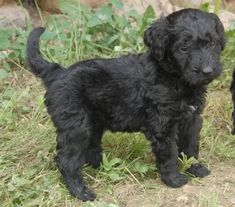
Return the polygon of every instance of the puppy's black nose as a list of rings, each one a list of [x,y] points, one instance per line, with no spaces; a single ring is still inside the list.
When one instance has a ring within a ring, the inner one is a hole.
[[[209,73],[213,72],[213,68],[208,66],[208,67],[203,68],[202,72],[205,74],[211,74]]]

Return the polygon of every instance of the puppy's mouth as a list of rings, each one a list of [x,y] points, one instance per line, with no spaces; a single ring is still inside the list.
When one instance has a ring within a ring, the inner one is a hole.
[[[208,77],[207,79],[201,80],[199,80],[197,84],[200,85],[207,85],[213,81],[215,79],[213,78],[209,79]]]
[[[200,86],[207,85],[212,82],[212,81],[218,77],[217,75],[213,75],[207,76],[206,77],[202,75],[203,76],[193,75],[188,76],[190,77],[185,76],[184,79],[188,84],[193,86],[197,86],[202,85]]]
[[[190,85],[206,85],[210,83],[215,79],[219,77],[220,73],[221,70],[215,70],[209,74],[204,74],[201,72],[197,72],[188,70],[187,72],[187,69],[183,76],[183,79]]]

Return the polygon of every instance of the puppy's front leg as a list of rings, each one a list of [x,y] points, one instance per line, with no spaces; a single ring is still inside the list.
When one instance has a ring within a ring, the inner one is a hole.
[[[179,153],[183,152],[188,158],[193,157],[198,160],[199,150],[199,143],[200,131],[202,127],[202,119],[199,114],[195,114],[191,116],[187,116],[183,119],[182,119],[180,124],[179,125],[179,144],[178,142],[179,148]],[[204,177],[210,174],[210,172],[206,167],[199,163],[195,164],[193,164],[187,171],[192,174],[198,177]]]
[[[157,123],[153,121],[155,128],[148,129],[145,134],[147,138],[151,141],[152,149],[152,150],[156,157],[157,164],[159,168],[161,177],[161,180],[167,185],[174,188],[182,186],[188,182],[188,180],[187,176],[178,172],[178,150],[176,142],[176,127],[170,127],[169,123],[171,121],[166,117],[164,117],[163,121]],[[165,124],[163,124],[165,120],[169,120],[169,122],[165,122]]]

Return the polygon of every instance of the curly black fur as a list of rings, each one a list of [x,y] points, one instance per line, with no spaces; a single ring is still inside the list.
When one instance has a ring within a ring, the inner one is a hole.
[[[177,161],[180,151],[188,156],[198,158],[199,148],[199,138],[202,122],[200,115],[204,109],[207,84],[221,74],[220,54],[225,45],[224,28],[216,15],[193,9],[185,9],[171,14],[158,20],[147,29],[144,35],[145,44],[149,47],[149,51],[142,54],[132,54],[112,59],[97,59],[80,62],[73,65],[66,69],[55,63],[51,63],[43,59],[39,50],[39,37],[44,32],[44,28],[35,28],[29,36],[27,46],[27,61],[33,73],[42,79],[47,90],[45,97],[47,109],[57,130],[57,152],[56,161],[59,169],[62,174],[70,192],[74,196],[85,201],[95,199],[95,194],[83,183],[82,168],[85,162],[97,168],[101,161],[101,138],[104,130],[128,132],[142,132],[151,143],[153,152],[156,157],[162,181],[172,187],[180,187],[188,182],[187,176],[178,172],[178,165]],[[200,164],[193,165],[188,171],[196,176],[203,177],[209,174],[209,170]]]

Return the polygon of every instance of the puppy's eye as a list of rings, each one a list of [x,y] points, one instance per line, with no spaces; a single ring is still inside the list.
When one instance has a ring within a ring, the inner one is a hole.
[[[188,51],[188,47],[186,46],[182,46],[180,49],[180,50],[182,53],[186,53]]]

